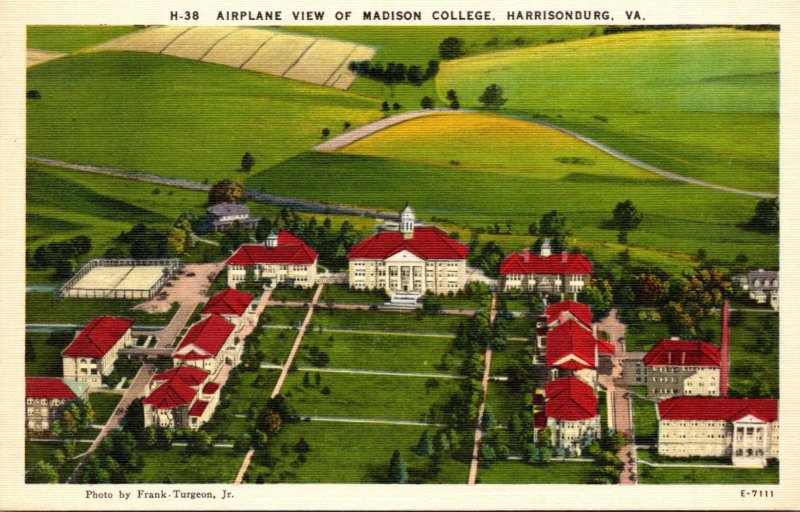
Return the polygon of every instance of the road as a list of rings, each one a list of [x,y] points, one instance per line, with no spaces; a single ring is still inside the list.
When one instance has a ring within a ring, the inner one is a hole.
[[[476,482],[479,463],[480,451],[480,444],[482,436],[482,425],[485,408],[488,397],[488,387],[490,372],[492,353],[491,347],[487,346],[484,358],[485,360],[484,371],[482,379],[482,390],[483,396],[479,408],[474,440],[470,470],[468,477],[468,485],[474,485]],[[490,322],[494,323],[496,312],[497,293],[493,293],[490,311]]]
[[[615,351],[611,358],[612,362],[612,375],[599,374],[598,379],[609,395],[611,404],[610,418],[615,430],[625,434],[626,443],[620,450],[617,455],[624,465],[620,475],[620,484],[629,485],[635,484],[636,462],[636,452],[633,433],[630,402],[626,395],[628,391],[623,376],[624,345],[619,341],[625,335],[625,325],[619,321],[616,309],[612,309],[607,317],[597,324],[598,329],[607,333],[610,341],[614,343]]]

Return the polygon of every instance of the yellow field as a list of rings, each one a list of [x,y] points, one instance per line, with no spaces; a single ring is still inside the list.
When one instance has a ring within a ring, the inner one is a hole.
[[[270,75],[281,76],[295,80],[347,90],[356,77],[348,70],[349,61],[371,59],[376,49],[349,42],[272,30],[231,27],[184,27],[168,26],[150,28],[134,32],[93,47],[93,51],[115,50],[159,53],[192,60],[200,60]]]
[[[480,113],[448,113],[444,112],[407,121],[377,132],[342,149],[342,153],[389,158],[413,162],[505,173],[537,173],[537,177],[557,179],[575,173],[644,179],[657,179],[655,176],[604,153],[589,145],[551,128],[515,119]],[[557,158],[578,159],[581,163],[566,164],[559,162]]]
[[[65,53],[41,50],[27,49],[26,54],[26,67],[31,67],[46,62],[60,58],[66,55]]]
[[[237,29],[234,27],[202,27],[200,28],[193,28],[182,34],[164,49],[161,53],[192,60],[199,60],[203,57],[222,39]]]

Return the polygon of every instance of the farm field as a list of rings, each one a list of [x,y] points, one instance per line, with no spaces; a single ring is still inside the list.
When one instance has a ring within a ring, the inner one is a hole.
[[[242,461],[242,454],[230,448],[224,448],[212,447],[209,453],[204,455],[188,452],[186,447],[173,446],[170,450],[137,450],[143,459],[144,465],[140,472],[128,474],[130,483],[168,483],[172,482],[185,483],[233,483]]]
[[[248,150],[256,160],[255,170],[265,169],[312,146],[321,140],[321,129],[328,127],[333,135],[341,132],[345,121],[357,126],[379,118],[380,102],[346,92],[238,70],[233,68],[161,55],[127,52],[101,52],[68,57],[30,68],[27,86],[39,90],[43,99],[28,103],[28,154],[74,162],[90,163],[200,181],[242,177],[239,170],[242,155]]]
[[[71,52],[97,44],[139,30],[139,28],[131,26],[27,26],[27,48],[64,52]]]
[[[322,374],[320,386],[316,386],[312,379],[310,387],[302,386],[303,372],[291,372],[280,393],[288,398],[301,416],[324,416],[371,419],[426,421],[430,406],[444,399],[447,394],[457,389],[458,382],[451,379],[436,379],[439,385],[434,389],[427,390],[426,378],[345,374]],[[331,392],[325,395],[322,391],[326,386]]]
[[[469,466],[448,457],[442,459],[438,472],[434,475],[428,471],[428,458],[415,454],[413,450],[425,428],[416,426],[341,423],[317,421],[302,422],[286,425],[270,446],[269,455],[278,464],[271,470],[262,464],[264,449],[257,451],[246,476],[246,482],[255,483],[260,478],[267,482],[304,483],[385,483],[389,460],[394,450],[398,449],[407,465],[410,483],[441,483],[462,484],[467,481]],[[304,463],[296,464],[297,455],[291,449],[302,436],[311,446]]]
[[[553,462],[533,465],[518,461],[497,461],[489,468],[481,467],[478,473],[479,483],[486,484],[584,484],[590,483],[591,477],[598,467],[592,462]]]
[[[455,328],[465,318],[460,315],[429,315],[418,313],[409,313],[363,310],[317,309],[309,326],[323,326],[323,328],[337,328],[357,330],[370,330],[393,331],[409,333],[429,333],[442,334],[448,336],[455,332]]]
[[[435,368],[442,360],[452,343],[450,338],[440,337],[422,337],[395,335],[384,336],[369,334],[335,332],[306,332],[296,360],[297,366],[313,366],[310,350],[314,347],[330,356],[330,361],[326,367],[384,371],[438,373],[455,373],[458,368],[458,362],[450,361],[449,370],[443,370]]]
[[[778,179],[778,32],[718,28],[702,30],[639,31],[482,55],[444,62],[437,78],[438,95],[443,98],[446,90],[456,89],[463,107],[478,107],[477,99],[487,84],[496,83],[502,87],[508,101],[504,106],[507,113],[533,116],[547,114],[550,121],[593,137],[644,161],[681,174],[730,186],[777,193]]]
[[[25,323],[67,324],[82,324],[98,316],[107,315],[124,317],[133,320],[135,325],[166,325],[178,309],[177,303],[172,306],[170,310],[164,313],[150,313],[140,310],[130,309],[141,302],[135,300],[111,299],[63,298],[49,292],[28,292],[25,297],[26,314]]]

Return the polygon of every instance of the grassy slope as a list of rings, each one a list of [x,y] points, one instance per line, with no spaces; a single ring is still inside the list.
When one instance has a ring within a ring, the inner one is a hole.
[[[140,29],[132,26],[27,26],[27,47],[37,49],[65,52],[70,52],[98,44]]]
[[[415,313],[330,309],[316,311],[309,326],[318,326],[359,330],[379,330],[412,333],[416,332],[423,333],[449,334],[454,332],[457,325],[465,319],[459,315],[422,315]]]
[[[243,459],[242,454],[230,448],[212,448],[207,455],[189,453],[187,447],[173,447],[170,451],[156,450],[139,450],[144,462],[141,472],[129,474],[129,482],[150,483],[233,483]]]
[[[329,127],[334,135],[340,132],[345,120],[356,126],[379,118],[379,104],[374,100],[329,88],[310,85],[221,66],[160,55],[125,52],[105,52],[74,56],[38,66],[28,71],[28,87],[41,91],[42,99],[28,105],[28,153],[70,161],[100,164],[198,180],[242,176],[238,172],[242,154],[248,150],[256,158],[256,169],[263,169],[308,148],[319,141],[322,128]]]
[[[643,160],[689,176],[729,185],[768,191],[778,191],[778,34],[774,32],[752,32],[728,29],[636,32],[470,57],[445,63],[437,79],[439,96],[452,87],[457,90],[463,107],[479,106],[477,99],[487,84],[496,83],[502,87],[508,100],[505,110],[526,114],[559,114],[553,121],[583,132]],[[592,119],[594,115],[607,116],[608,124]]]
[[[610,255],[624,248],[616,244],[616,231],[601,228],[618,202],[631,198],[646,218],[638,231],[629,234],[633,257],[658,264],[687,265],[687,256],[704,247],[710,257],[729,259],[731,254],[746,253],[750,260],[766,267],[777,264],[777,238],[740,230],[736,225],[748,221],[757,200],[663,179],[624,163],[565,136],[524,122],[476,115],[441,115],[410,121],[378,133],[345,149],[349,154],[302,154],[248,180],[249,186],[316,199],[378,207],[393,207],[399,199],[411,201],[421,218],[444,217],[458,223],[481,225],[512,220],[518,233],[553,208],[566,215],[577,244]],[[562,164],[553,159],[563,157],[590,158],[595,165]],[[299,190],[291,184],[305,180],[317,181],[324,176],[324,186]],[[441,185],[456,180],[461,184],[442,195]],[[463,132],[458,127],[466,124],[476,129]],[[427,137],[412,142],[423,130]],[[510,141],[507,133],[516,133]],[[369,183],[369,187],[352,186]]]

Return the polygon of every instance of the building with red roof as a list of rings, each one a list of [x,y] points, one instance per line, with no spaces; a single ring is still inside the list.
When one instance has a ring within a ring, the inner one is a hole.
[[[593,315],[590,306],[571,300],[566,300],[554,303],[546,307],[543,313],[537,320],[537,349],[544,349],[547,333],[552,329],[563,323],[572,320],[592,333],[597,333],[592,323]]]
[[[600,353],[613,353],[614,349],[612,344],[604,342],[595,338],[591,331],[585,329],[579,322],[570,319],[547,332],[545,347],[545,365],[550,368],[553,377],[574,375],[594,387],[596,383],[596,370],[598,365]]]
[[[527,247],[520,253],[514,253],[508,256],[501,262],[499,271],[502,289],[506,291],[518,289],[541,294],[561,294],[572,293],[575,298],[590,281],[592,270],[592,263],[580,254],[564,252],[552,255],[549,240],[545,240],[538,255],[532,255]]]
[[[596,438],[600,432],[600,416],[598,412],[598,399],[595,395],[593,387],[577,377],[572,376],[561,378],[548,382],[545,387],[544,417],[546,418],[546,424],[552,432],[553,447],[561,447],[569,453],[579,455],[587,440]]]
[[[226,288],[210,298],[200,313],[204,319],[213,314],[221,316],[236,326],[236,332],[242,328],[252,312],[251,305],[253,303],[254,295],[231,288]]]
[[[658,451],[660,455],[675,457],[729,457],[734,465],[756,467],[764,467],[769,459],[777,459],[779,442],[778,413],[778,401],[773,399],[761,399],[696,396],[679,396],[659,402],[657,408],[659,423],[659,436]]]
[[[107,316],[102,316],[92,320],[81,329],[71,343],[62,351],[63,373],[65,379],[86,383],[92,388],[98,388],[102,386],[102,376],[110,374],[113,370],[119,348],[133,345],[133,339],[131,334],[132,320]]]
[[[215,313],[191,326],[173,352],[172,356],[176,366],[185,364],[199,368],[215,375],[225,363],[235,366],[239,364],[243,345],[234,335],[236,326]]]
[[[149,395],[143,400],[145,422],[145,427],[155,426],[161,428],[188,428],[197,429],[210,419],[219,401],[220,390],[219,384],[210,381],[211,373],[205,370],[193,366],[183,365],[154,376],[151,381]]]
[[[65,407],[74,401],[87,398],[88,384],[52,377],[26,377],[25,382],[26,404],[26,427],[27,431],[39,432],[48,431],[53,421],[59,417]]]
[[[262,281],[268,281],[271,286],[284,283],[291,286],[298,286],[306,288],[314,286],[317,281],[317,253],[307,245],[299,238],[286,231],[282,231],[277,234],[270,234],[263,244],[250,244],[240,246],[226,262],[228,287],[235,288],[237,284],[247,280]]]
[[[357,289],[383,289],[388,293],[401,292],[445,294],[463,289],[466,282],[466,262],[469,251],[467,246],[455,240],[439,228],[421,226],[416,221],[413,209],[407,205],[401,213],[399,227],[389,223],[386,228],[354,246],[348,253],[349,267],[349,287]]]

